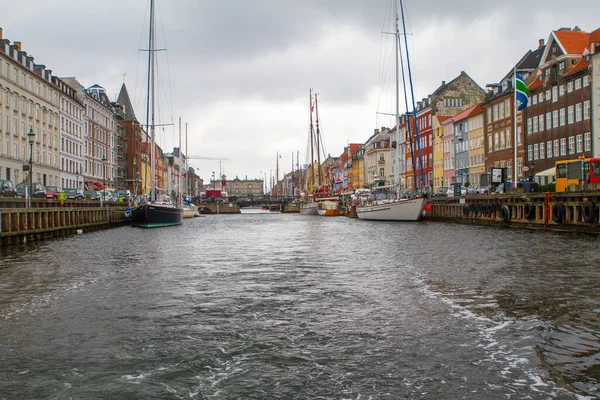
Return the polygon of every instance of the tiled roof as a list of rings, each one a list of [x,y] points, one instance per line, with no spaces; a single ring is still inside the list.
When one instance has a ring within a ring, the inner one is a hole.
[[[540,87],[543,86],[543,82],[541,80],[537,79],[534,80],[534,81],[529,84],[528,88],[530,91]]]
[[[590,62],[585,60],[585,57],[584,57],[579,60],[579,61],[569,72],[564,75],[567,76],[568,76],[573,74],[586,68],[590,65]]]
[[[453,118],[450,116],[437,116],[438,120],[439,123],[441,124],[448,119]]]
[[[481,112],[483,112],[483,110],[480,103],[477,104],[469,108],[464,111],[453,117],[455,122],[465,119],[473,115],[475,115]]]
[[[581,31],[559,30],[552,33],[567,54],[582,54],[588,43],[590,35],[589,33]]]
[[[588,45],[588,49],[591,50],[591,43],[599,43],[600,41],[600,28],[590,33],[589,43]]]

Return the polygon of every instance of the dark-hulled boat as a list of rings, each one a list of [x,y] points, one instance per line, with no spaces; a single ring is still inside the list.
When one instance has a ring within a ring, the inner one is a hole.
[[[146,203],[132,209],[131,212],[131,226],[148,228],[175,225],[179,225],[182,223],[183,215],[183,209],[172,206],[172,205],[153,203]]]

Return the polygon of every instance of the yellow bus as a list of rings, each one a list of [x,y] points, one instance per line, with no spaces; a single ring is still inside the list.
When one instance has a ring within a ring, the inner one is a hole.
[[[584,183],[588,182],[590,169],[590,158],[581,157],[574,160],[561,160],[556,162],[555,167],[555,192],[564,192],[569,185]]]

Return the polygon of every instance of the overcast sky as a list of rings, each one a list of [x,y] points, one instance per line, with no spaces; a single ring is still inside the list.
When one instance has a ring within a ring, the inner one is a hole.
[[[277,151],[281,154],[279,177],[292,169],[292,154],[300,153],[300,164],[307,163],[309,88],[319,94],[319,115],[326,152],[338,157],[347,143],[364,143],[377,127],[394,125],[393,118],[376,113],[394,113],[393,43],[392,38],[392,0],[224,0],[157,0],[158,46],[169,49],[159,55],[161,123],[175,123],[157,137],[165,152],[178,145],[177,126],[179,116],[188,124],[189,155],[229,158],[221,165],[228,178],[257,178],[275,175]],[[436,90],[442,80],[450,81],[464,69],[483,89],[489,83],[498,82],[528,49],[537,49],[539,39],[547,40],[552,30],[576,25],[588,32],[600,27],[598,0],[584,0],[574,3],[559,1],[404,0],[408,36],[417,100]],[[23,50],[59,76],[75,76],[86,88],[96,83],[106,88],[108,95],[115,100],[124,79],[134,103],[138,120],[145,123],[143,109],[147,54],[137,50],[147,48],[148,12],[149,0],[23,0],[3,4],[0,20],[4,38],[22,42]],[[206,182],[214,171],[219,174],[219,161],[193,160],[192,164]]]

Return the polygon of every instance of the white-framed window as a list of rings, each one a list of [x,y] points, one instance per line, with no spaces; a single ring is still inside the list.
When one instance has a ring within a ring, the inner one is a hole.
[[[539,130],[541,133],[544,129],[544,116],[543,114],[538,116],[538,122]]]
[[[546,158],[552,158],[552,141],[547,141],[546,144]]]
[[[557,128],[559,126],[558,123],[558,110],[554,110],[553,112],[552,110],[552,124],[553,128]]]
[[[539,147],[537,143],[533,145],[533,158],[534,160],[538,160],[538,147]]]
[[[577,103],[576,105],[575,103],[575,121],[578,122],[582,121],[582,105],[581,103]]]
[[[505,103],[505,114],[507,118],[510,117],[511,114],[510,109],[511,109],[510,104],[510,100],[506,100]]]
[[[552,128],[552,121],[551,114],[552,113],[548,112],[546,114],[546,129],[548,130]]]
[[[574,82],[574,89],[577,90],[581,88],[581,79],[576,79]]]
[[[487,139],[488,137],[488,151],[491,152],[493,151],[493,139],[491,134],[488,134]]]
[[[538,131],[538,119],[537,117],[533,117],[532,120],[533,129],[533,133],[537,133]]]
[[[500,139],[500,149],[504,149],[506,148],[505,144],[505,140],[504,131],[503,131],[499,133]]]
[[[511,132],[510,128],[506,130],[506,148],[511,148]]]
[[[559,114],[560,126],[564,126],[566,123],[565,112],[565,108],[561,108],[559,111]]]
[[[488,108],[487,111],[487,122],[488,124],[491,123],[492,119],[492,108]]]
[[[555,86],[553,87],[552,88],[552,101],[553,103],[558,101],[558,88],[559,87]]]
[[[587,75],[583,77],[583,87],[585,87],[589,86],[589,75],[588,77]]]
[[[568,150],[569,154],[574,154],[575,152],[575,140],[574,136],[569,136],[568,139]]]
[[[559,141],[560,140],[556,139],[553,141],[554,157],[558,157],[560,155],[559,148]]]
[[[574,106],[572,105],[567,107],[567,122],[568,124],[572,124],[574,121]]]
[[[560,155],[562,156],[566,155],[566,138],[561,138],[560,141]]]
[[[560,85],[559,88],[559,96],[563,96],[565,93],[565,85]]]
[[[590,119],[590,101],[588,100],[583,103],[583,119],[586,120]]]
[[[541,160],[545,158],[545,146],[544,142],[540,142],[542,143],[539,143],[539,159]]]
[[[545,96],[546,100],[550,100],[551,98],[551,90],[547,90]]]
[[[499,114],[499,119],[504,119],[504,103],[502,102],[498,104]]]
[[[584,133],[584,151],[587,152],[591,151],[591,134],[589,131],[588,133]]]
[[[543,96],[543,92],[542,92],[538,94],[538,103],[542,103],[544,100]]]
[[[528,160],[531,161],[533,160],[533,147],[532,145],[528,145]]]
[[[495,104],[493,107],[493,120],[494,122],[498,120],[498,104]]]
[[[521,126],[518,126],[517,129],[517,146],[520,146],[522,144],[522,140],[521,138],[522,134],[522,130]]]
[[[528,135],[532,133],[532,118],[528,118],[527,121],[527,133]]]
[[[578,134],[577,136],[576,134],[576,151],[579,155],[580,154],[583,152],[583,136],[582,134]]]
[[[573,82],[568,82],[567,85],[567,93],[571,93],[573,90]]]

